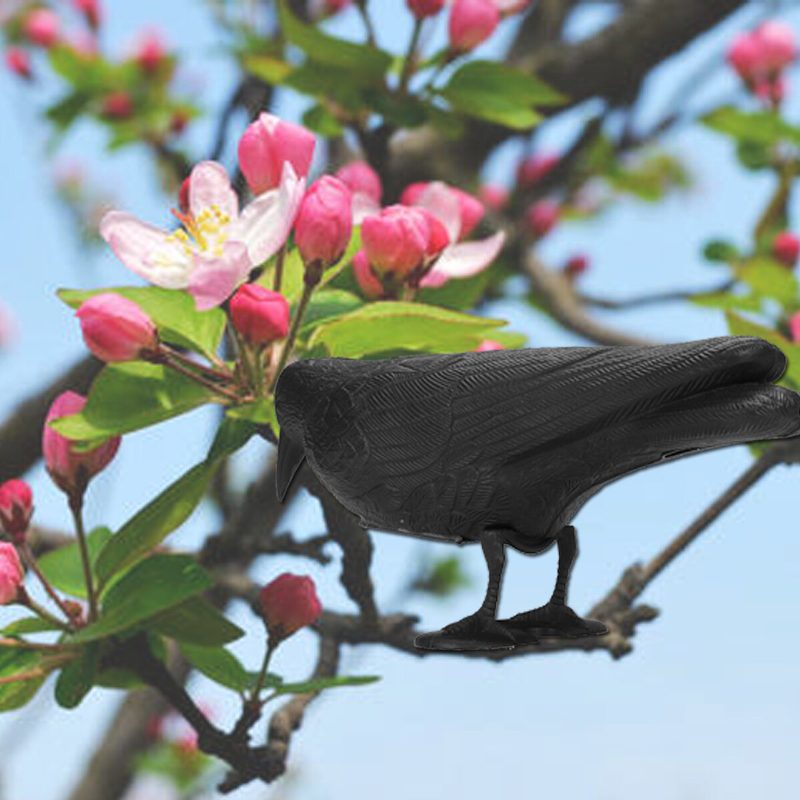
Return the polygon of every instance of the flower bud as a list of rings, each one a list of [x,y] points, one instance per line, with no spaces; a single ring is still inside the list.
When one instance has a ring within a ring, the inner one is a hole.
[[[58,396],[52,404],[46,418],[42,440],[42,450],[47,469],[51,477],[58,487],[71,497],[78,497],[82,495],[91,478],[103,470],[115,456],[121,440],[119,436],[112,437],[100,445],[88,451],[78,451],[76,447],[77,443],[67,438],[51,427],[49,423],[60,418],[80,413],[86,404],[86,397],[71,391],[67,391]]]
[[[517,169],[517,181],[521,188],[529,188],[543,179],[556,167],[560,160],[560,156],[553,154],[538,154],[530,156],[522,161]]]
[[[476,349],[475,347],[475,352],[484,352],[491,351],[504,350],[505,348],[501,343],[494,340],[487,340],[482,341]]]
[[[75,9],[83,15],[86,20],[88,25],[94,30],[99,29],[101,18],[101,10],[99,0],[73,0],[72,4]]]
[[[381,282],[372,269],[365,251],[360,249],[353,258],[352,266],[355,279],[364,296],[369,299],[377,299],[383,296],[384,290]]]
[[[739,35],[733,40],[727,51],[726,57],[728,62],[742,79],[747,82],[751,82],[760,69],[763,62],[761,42],[751,33],[747,32]]]
[[[49,8],[36,8],[27,15],[23,24],[23,33],[30,42],[49,49],[58,42],[60,34],[60,23],[57,14]]]
[[[343,166],[334,174],[341,181],[355,194],[363,194],[378,203],[381,201],[383,190],[380,178],[376,171],[366,161],[354,161]]]
[[[7,68],[19,77],[28,80],[32,79],[33,75],[30,56],[28,52],[22,48],[13,46],[6,49],[4,58]]]
[[[156,350],[158,345],[158,338],[156,328],[149,316],[135,303],[120,295],[108,292],[96,295],[83,302],[75,314],[80,320],[83,337],[88,349],[100,360],[110,363],[136,360]]]
[[[339,12],[351,5],[352,0],[309,0],[308,5],[308,12],[312,20],[320,20]]]
[[[764,22],[756,29],[753,35],[757,37],[760,44],[763,69],[770,72],[777,72],[789,66],[795,59],[797,55],[795,36],[791,27],[778,21],[773,20]]]
[[[380,213],[366,218],[362,225],[362,240],[368,261],[378,274],[393,274],[396,278],[403,279],[446,246],[449,240],[446,230],[430,213],[422,209],[400,205],[394,205],[383,209]]]
[[[789,328],[792,341],[796,343],[800,343],[800,312],[796,312],[789,320]]]
[[[352,230],[352,192],[340,179],[330,176],[323,176],[309,188],[300,206],[295,225],[295,241],[305,264],[319,263],[324,268],[332,265],[340,260],[350,241]]]
[[[304,127],[284,121],[273,115],[262,113],[257,120],[249,125],[239,141],[238,150],[239,165],[253,193],[260,194],[276,187],[280,184],[284,163],[288,161],[293,168],[296,175],[301,178],[307,176],[312,160],[315,144],[314,135]]]
[[[485,207],[496,212],[502,211],[508,205],[509,199],[509,193],[505,188],[495,185],[487,184],[480,187],[478,193],[478,197]]]
[[[585,274],[588,270],[590,265],[589,257],[584,254],[576,254],[570,257],[564,266],[564,272],[567,277],[573,279]]]
[[[282,294],[251,283],[242,285],[231,298],[229,305],[231,319],[235,329],[249,344],[264,345],[283,338],[288,334],[290,314],[289,304]]]
[[[167,56],[167,50],[163,39],[160,33],[155,30],[147,30],[141,34],[136,44],[133,56],[134,60],[142,71],[151,75],[157,73]]]
[[[116,91],[105,96],[102,102],[101,109],[102,115],[108,119],[115,120],[123,120],[129,118],[133,113],[133,102],[130,95],[124,91]]]
[[[445,4],[445,0],[406,0],[408,7],[414,16],[419,20],[438,14]]]
[[[793,233],[788,231],[783,231],[775,236],[772,246],[772,251],[774,258],[790,268],[795,266],[800,255],[800,237]]]
[[[7,605],[17,600],[24,576],[24,572],[16,548],[8,542],[0,542],[0,605]]]
[[[542,238],[556,226],[560,215],[560,210],[557,204],[551,201],[543,200],[535,203],[530,206],[527,211],[525,217],[526,224],[533,235],[538,238]]]
[[[485,214],[485,209],[481,201],[465,191],[440,182],[417,182],[407,185],[401,195],[401,204],[424,207],[440,220],[448,219],[451,215],[450,208],[457,207],[458,215],[457,236],[459,240],[468,236]]]
[[[18,543],[23,542],[28,529],[33,511],[33,496],[30,486],[24,481],[17,479],[11,479],[0,485],[0,526],[11,539]]]
[[[450,14],[448,31],[451,50],[458,52],[469,52],[490,37],[495,30],[500,20],[500,12],[492,0],[455,0]]]
[[[259,597],[262,614],[269,632],[270,641],[276,643],[290,636],[298,630],[316,621],[323,609],[317,596],[314,581],[309,577],[283,573],[262,588]]]

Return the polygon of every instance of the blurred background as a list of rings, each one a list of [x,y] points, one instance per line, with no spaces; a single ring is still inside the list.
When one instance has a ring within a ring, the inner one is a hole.
[[[382,675],[379,684],[329,693],[314,704],[293,743],[289,775],[272,787],[247,786],[236,797],[335,798],[477,798],[518,794],[606,800],[795,797],[800,698],[797,680],[797,582],[800,545],[793,522],[799,474],[781,466],[760,483],[654,583],[642,599],[662,610],[659,619],[638,629],[632,654],[616,662],[604,653],[564,653],[493,663],[447,656],[417,658],[378,646],[345,647],[342,671]],[[173,200],[160,189],[150,153],[139,147],[107,152],[106,134],[90,122],[80,122],[56,145],[38,113],[52,98],[53,85],[44,79],[28,84],[6,70],[0,77],[0,301],[11,330],[0,354],[0,417],[85,353],[74,315],[54,296],[57,288],[128,284],[130,276],[107,249],[83,240],[62,192],[75,180],[101,205],[120,207],[161,225]],[[541,243],[540,254],[552,264],[584,252],[592,263],[580,286],[588,294],[620,299],[643,293],[712,287],[725,276],[701,256],[706,241],[719,237],[744,245],[773,188],[770,175],[742,170],[729,140],[695,123],[669,129],[659,142],[691,174],[691,185],[651,203],[624,196],[602,215],[561,225]],[[635,475],[603,491],[577,518],[581,555],[573,574],[571,604],[580,612],[600,599],[630,563],[651,557],[752,463],[750,451],[740,447],[688,459]],[[68,797],[117,707],[118,694],[98,689],[75,712],[59,709],[46,686],[29,708],[0,717],[0,797],[52,800]],[[184,133],[187,153],[206,153],[237,73],[210,3],[107,0],[102,46],[122,53],[143,30],[155,30],[181,57],[177,80],[204,112]],[[800,32],[800,9],[794,4],[747,3],[650,72],[644,85],[638,121],[645,128],[674,103],[687,116],[743,96],[740,82],[724,59],[733,36],[774,15]],[[114,466],[100,477],[88,500],[89,521],[114,528],[205,453],[216,415],[205,409],[126,438]],[[448,547],[376,532],[373,575],[380,609],[416,613],[430,631],[473,610],[486,578],[478,549],[458,551],[471,585],[442,600],[404,591],[407,575],[423,559],[453,555]],[[627,331],[658,340],[679,341],[728,333],[721,311],[680,301],[596,314]],[[527,304],[518,278],[485,311],[505,319],[535,347],[585,343]],[[534,559],[511,553],[501,608],[503,617],[539,604],[551,592],[556,553]],[[257,561],[253,575],[260,582],[286,569],[312,574],[325,607],[350,608],[335,568],[270,556]],[[592,100],[551,119],[534,134],[537,150],[559,153],[597,108]],[[412,18],[396,0],[370,1],[381,46],[399,53],[409,38]],[[32,473],[39,525],[63,527],[67,506],[39,466]],[[613,3],[581,3],[566,32],[571,41],[589,37],[624,10]],[[318,504],[303,491],[280,527],[305,537],[325,530]],[[483,178],[509,186],[528,140],[515,136],[491,157]],[[311,659],[313,635],[302,632],[280,651],[280,671],[303,678]],[[223,727],[236,717],[231,697],[200,677],[190,687]],[[172,538],[180,545],[194,546],[216,528],[216,512],[209,504]],[[259,439],[235,460],[235,476],[245,483],[269,446]],[[337,35],[359,38],[362,30],[354,7],[325,23]],[[273,108],[287,118],[298,119],[308,102],[295,93],[280,92]],[[151,776],[130,789],[129,798],[171,797],[172,789]],[[478,51],[485,57],[501,56],[511,36],[510,25]],[[246,663],[257,663],[261,653],[257,636],[232,647]],[[257,626],[249,608],[234,604],[232,618],[249,631]],[[800,116],[800,93],[791,85],[784,106],[786,118]],[[703,84],[683,102],[692,80]],[[220,158],[232,164],[233,143]],[[444,41],[444,21],[434,35]]]

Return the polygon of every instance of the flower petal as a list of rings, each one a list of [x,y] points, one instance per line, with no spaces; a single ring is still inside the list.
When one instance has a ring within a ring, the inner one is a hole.
[[[437,261],[432,269],[422,280],[420,285],[424,287],[437,287],[451,278],[465,278],[477,274],[490,265],[501,251],[505,241],[505,235],[502,231],[482,240],[459,243],[446,248],[441,257]]]
[[[361,191],[353,192],[352,200],[353,220],[353,225],[360,225],[366,217],[379,213],[381,204],[372,197]]]
[[[99,232],[123,264],[134,272],[157,286],[173,289],[186,287],[192,262],[185,249],[166,232],[139,220],[129,213],[118,211],[110,211],[105,214],[100,223]]]
[[[456,243],[460,237],[461,229],[461,213],[459,200],[457,195],[451,188],[441,181],[435,181],[427,184],[413,205],[426,209],[439,219],[447,230],[451,242]]]
[[[281,183],[277,188],[260,194],[245,207],[239,217],[230,227],[228,233],[230,239],[242,242],[247,246],[252,264],[256,266],[262,263],[275,254],[286,241],[296,218],[305,190],[305,179],[298,178],[290,162],[284,162]]]
[[[253,265],[249,257],[247,248],[242,242],[228,241],[225,245],[222,257],[212,258],[200,255],[195,256],[195,267],[189,278],[188,292],[194,297],[197,309],[202,311],[218,306],[228,298],[239,285],[245,281]]]
[[[196,217],[200,215],[204,209],[215,206],[234,220],[238,215],[238,198],[231,186],[229,177],[224,167],[216,161],[204,161],[199,163],[192,169],[189,180],[189,204],[192,215]]]

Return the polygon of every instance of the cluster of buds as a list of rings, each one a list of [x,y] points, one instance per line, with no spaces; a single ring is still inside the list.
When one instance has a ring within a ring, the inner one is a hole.
[[[778,21],[766,21],[752,31],[740,34],[732,42],[727,53],[727,59],[749,90],[766,104],[775,107],[779,106],[786,93],[786,83],[783,72],[797,58],[797,47],[794,33],[790,27]]]

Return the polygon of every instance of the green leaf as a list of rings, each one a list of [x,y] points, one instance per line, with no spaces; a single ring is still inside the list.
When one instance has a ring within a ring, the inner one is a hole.
[[[287,253],[282,268],[281,292],[290,304],[301,296],[304,283],[304,266],[298,249],[296,248]],[[272,290],[273,285],[275,268],[275,259],[271,259],[256,283]]]
[[[97,557],[96,570],[101,585],[106,584],[118,572],[137,561],[163,541],[168,535],[185,522],[195,509],[204,495],[216,467],[216,463],[205,461],[192,468],[169,486],[128,520],[118,532],[110,538]]]
[[[214,584],[208,574],[188,555],[159,554],[152,555],[132,568],[109,588],[104,599],[101,618],[96,622],[80,630],[72,637],[72,641],[77,643],[97,640],[132,628],[168,609],[179,605],[189,598],[210,588]]]
[[[244,631],[230,621],[203,597],[193,597],[176,606],[158,615],[147,622],[148,630],[181,642],[209,647],[221,645],[234,641],[244,635]]]
[[[737,248],[732,244],[724,240],[716,239],[707,242],[703,248],[703,255],[705,259],[712,262],[729,263],[734,262],[740,258],[740,254]]]
[[[466,278],[454,279],[449,280],[440,287],[432,288],[423,288],[417,296],[420,302],[457,310],[467,310],[473,308],[484,293],[492,278],[492,270],[483,270],[477,274]]]
[[[226,409],[226,415],[232,419],[250,423],[251,425],[260,426],[268,425],[277,436],[279,429],[273,397],[261,398],[255,401],[237,406],[233,406]]]
[[[309,340],[309,347],[321,346],[332,356],[357,358],[369,354],[390,352],[394,350],[433,352],[459,352],[473,349],[498,328],[506,324],[503,320],[491,319],[418,303],[388,302],[371,303],[318,326]]]
[[[324,289],[315,292],[312,296],[305,313],[299,333],[304,336],[311,332],[321,322],[330,320],[352,311],[364,305],[364,300],[351,292],[339,289]]]
[[[537,78],[497,62],[476,60],[469,62],[453,73],[448,82],[439,92],[456,110],[518,130],[525,130],[534,126],[542,118],[533,107],[557,105],[564,101],[564,97]]]
[[[110,437],[137,430],[185,413],[217,398],[212,392],[195,382],[162,366],[137,361],[107,365],[93,382],[86,405],[81,413],[55,420],[51,423],[52,427],[70,439],[96,444]]]
[[[245,71],[267,83],[274,85],[282,83],[293,68],[292,65],[280,58],[274,56],[259,54],[248,54],[243,59],[243,66]]]
[[[791,270],[770,258],[762,257],[756,257],[736,271],[737,276],[749,286],[758,295],[771,298],[786,306],[796,302],[798,295],[798,281]]]
[[[238,692],[245,692],[252,684],[252,678],[238,659],[229,651],[221,647],[203,647],[181,642],[180,647],[181,651],[191,665],[201,673],[214,682]]]
[[[362,45],[334,37],[322,31],[317,26],[305,24],[291,12],[286,1],[282,0],[279,6],[279,15],[281,27],[286,39],[320,63],[352,71],[350,80],[376,80],[383,77],[390,68],[392,60],[391,55],[371,45]]]
[[[65,666],[59,674],[55,687],[55,698],[59,705],[67,710],[77,707],[92,688],[98,667],[98,646],[94,643],[83,648],[79,657]]]
[[[91,101],[91,96],[83,91],[71,91],[47,109],[46,116],[61,133],[65,132],[81,115],[87,108]]]
[[[275,695],[294,694],[302,694],[321,691],[332,688],[366,685],[380,680],[380,676],[336,676],[328,678],[318,678],[296,683],[283,683],[274,689]]]
[[[794,344],[776,331],[739,315],[729,310],[726,314],[726,318],[730,332],[734,335],[756,336],[762,338],[780,348],[788,359],[788,368],[783,380],[788,380],[795,388],[800,387],[800,345]]]
[[[77,541],[47,553],[39,559],[39,565],[43,573],[52,585],[66,594],[85,599],[87,595],[80,551]],[[99,527],[88,533],[87,542],[91,564],[96,565],[97,556],[113,535],[107,527]]]
[[[304,112],[302,119],[304,125],[313,131],[326,138],[335,138],[343,134],[344,128],[337,118],[322,104],[316,104]]]
[[[229,412],[217,430],[206,460],[212,462],[231,455],[247,444],[257,430],[257,424],[244,417],[239,418]],[[274,408],[274,401],[270,398],[266,401]]]
[[[285,79],[284,84],[298,92],[335,104],[352,112],[357,112],[363,109],[367,104],[362,81],[355,79],[350,69],[337,67],[320,62],[310,59],[298,67]]]
[[[742,295],[733,294],[728,292],[719,292],[692,296],[690,301],[699,306],[726,310],[727,309],[736,309],[746,311],[756,312],[760,310],[761,306],[761,302],[760,298],[752,294]]]
[[[800,146],[800,127],[794,126],[785,121],[778,112],[770,111],[748,112],[729,106],[719,108],[703,117],[702,121],[707,127],[730,136],[738,141],[743,141],[765,145],[775,145],[783,140]]]
[[[36,693],[44,681],[47,675],[41,675],[29,679],[17,681],[0,685],[0,711],[8,711],[17,709],[27,704]],[[41,655],[35,652],[12,648],[0,648],[0,677],[7,678],[12,676],[30,672],[43,668],[43,660]]]
[[[134,302],[155,322],[163,341],[195,351],[207,356],[216,355],[225,329],[226,321],[225,313],[219,308],[202,311],[197,311],[193,298],[187,293],[153,286],[143,287],[114,287],[89,291],[61,289],[57,293],[61,300],[71,307],[76,308],[87,299],[101,293],[116,293]]]

